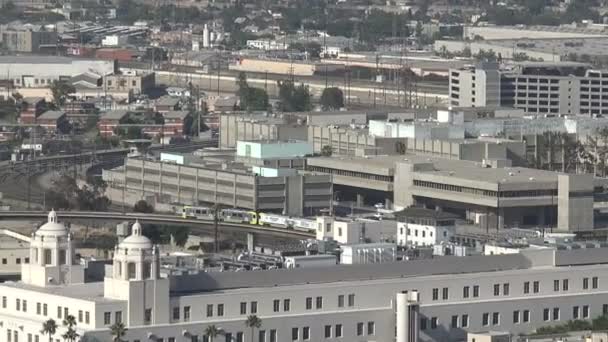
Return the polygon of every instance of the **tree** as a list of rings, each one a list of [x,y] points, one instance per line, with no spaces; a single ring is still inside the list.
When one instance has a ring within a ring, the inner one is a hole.
[[[255,110],[268,110],[269,100],[266,91],[260,88],[250,87],[247,82],[246,74],[242,72],[238,74],[237,82],[238,88],[237,92],[240,102],[240,108],[248,111]]]
[[[80,335],[76,332],[75,327],[77,325],[75,317],[73,315],[69,315],[63,320],[63,324],[66,328],[66,331],[62,336],[65,341],[74,342],[77,340]]]
[[[337,110],[344,107],[344,98],[342,90],[336,87],[325,88],[321,97],[320,102],[324,110]]]
[[[56,333],[58,327],[56,323],[53,319],[46,320],[48,321],[43,322],[43,326],[41,331],[40,331],[42,335],[46,335],[45,334],[49,336],[49,342],[52,342],[53,338],[53,337]]]
[[[110,328],[110,330],[112,338],[112,342],[123,342],[122,338],[126,335],[127,329],[122,322],[115,322]]]
[[[260,328],[262,324],[262,320],[256,315],[249,315],[246,320],[245,323],[246,326],[251,329],[251,342],[254,342],[254,329],[258,329]]]
[[[53,96],[54,102],[57,106],[63,106],[65,102],[67,96],[76,92],[76,90],[74,86],[70,84],[65,81],[59,81],[55,80],[52,84],[50,88]]]
[[[54,208],[57,209],[72,209],[92,211],[107,211],[110,204],[109,198],[104,194],[105,190],[105,183],[101,180],[97,181],[92,185],[84,185],[80,188],[74,178],[64,175],[53,181],[53,186],[45,194],[46,209]]]
[[[133,208],[134,213],[135,212],[142,213],[153,213],[155,208],[144,200],[138,200],[140,201],[136,202]]]
[[[312,108],[311,101],[311,96],[307,87],[302,84],[296,87],[292,81],[288,80],[277,81],[279,89],[280,107],[281,110],[287,112],[296,112],[307,111]]]
[[[326,145],[322,147],[321,151],[321,155],[324,156],[328,157],[332,155],[333,154],[333,150],[332,146],[328,145]]]
[[[206,336],[209,338],[209,342],[213,342],[214,338],[221,334],[222,334],[222,330],[214,325],[210,325],[208,326],[207,326],[204,332],[205,336]]]

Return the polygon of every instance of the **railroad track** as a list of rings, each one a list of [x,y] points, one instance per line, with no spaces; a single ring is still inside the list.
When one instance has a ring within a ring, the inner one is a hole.
[[[166,215],[142,213],[95,212],[73,211],[57,212],[57,216],[63,221],[81,220],[92,221],[115,221],[117,222],[138,220],[143,223],[151,223],[173,225],[185,225],[195,227],[198,229],[212,231],[214,226],[212,221],[205,221],[193,219],[186,219],[173,215]],[[280,237],[306,239],[315,237],[315,233],[289,229],[263,226],[240,223],[220,222],[220,232],[255,233]],[[30,220],[45,219],[48,214],[46,211],[12,211],[0,212],[0,220]]]

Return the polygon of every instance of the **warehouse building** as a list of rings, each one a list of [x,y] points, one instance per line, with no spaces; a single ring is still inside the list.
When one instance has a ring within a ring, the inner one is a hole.
[[[55,81],[68,81],[74,76],[86,73],[88,72],[103,76],[115,73],[116,69],[116,64],[112,61],[96,60],[74,59],[65,57],[51,56],[0,56],[0,80],[7,80],[12,81],[14,86],[18,88],[39,88],[48,87]]]
[[[78,263],[71,233],[58,220],[56,213],[50,212],[48,221],[33,234],[30,251],[31,263],[22,266],[22,282],[1,283],[0,336],[12,336],[7,341],[45,340],[40,324],[48,319],[61,320],[72,314],[77,322],[75,329],[82,341],[107,341],[112,339],[110,326],[121,322],[126,328],[124,339],[130,341],[154,341],[204,340],[205,329],[211,325],[218,327],[226,341],[248,341],[255,337],[263,341],[317,341],[339,339],[346,341],[448,342],[465,340],[468,332],[493,330],[508,331],[515,335],[532,333],[541,327],[564,324],[572,320],[591,320],[608,313],[608,269],[605,264],[608,249],[590,245],[585,248],[568,250],[551,248],[508,255],[449,257],[382,264],[339,265],[325,268],[305,268],[244,272],[209,272],[163,276],[159,272],[161,251],[144,236],[139,221],[133,225],[131,235],[116,246],[112,264],[106,269],[104,281],[86,282],[83,266]],[[258,328],[249,329],[244,323],[248,315],[256,315],[263,321]],[[67,329],[59,324],[56,335],[63,335]]]

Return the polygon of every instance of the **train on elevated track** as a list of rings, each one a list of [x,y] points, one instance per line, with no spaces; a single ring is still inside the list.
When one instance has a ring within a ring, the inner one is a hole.
[[[297,230],[308,232],[315,232],[316,220],[289,216],[271,213],[266,213],[237,209],[218,209],[217,217],[219,221],[237,223],[246,223],[256,225]],[[213,208],[196,206],[184,206],[177,212],[184,218],[190,218],[213,221],[215,213]]]

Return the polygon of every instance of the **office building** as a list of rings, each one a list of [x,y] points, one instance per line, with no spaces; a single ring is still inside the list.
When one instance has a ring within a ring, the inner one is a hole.
[[[533,115],[602,115],[608,115],[608,71],[592,69],[588,64],[569,62],[556,63],[542,62],[525,62],[510,66],[500,66],[495,63],[481,63],[476,66],[450,70],[450,105],[455,106],[502,106],[522,109],[526,114]]]
[[[497,227],[557,227],[561,230],[587,230],[593,228],[594,209],[603,205],[600,199],[606,180],[583,174],[569,174],[505,165],[500,160],[477,162],[439,158],[409,154],[407,155],[355,157],[318,157],[308,158],[307,170],[331,174],[335,190],[340,192],[341,198],[356,198],[357,202],[371,204],[382,202],[389,208],[401,209],[413,206],[419,206],[451,212],[476,223],[485,228]],[[598,202],[593,201],[597,195]]]
[[[60,322],[68,315],[74,316],[77,324],[75,328],[82,341],[107,341],[111,339],[110,327],[116,323],[123,323],[127,329],[124,341],[165,341],[202,340],[206,327],[214,325],[222,330],[221,341],[249,341],[253,336],[268,342],[325,340],[403,342],[425,341],[446,342],[465,340],[469,332],[490,331],[508,331],[514,335],[530,333],[541,327],[560,324],[576,319],[589,321],[608,312],[608,269],[605,264],[608,253],[607,248],[584,248],[573,250],[552,249],[529,251],[511,255],[451,257],[382,264],[340,265],[322,268],[303,268],[248,272],[206,272],[195,274],[160,276],[159,250],[144,236],[140,223],[133,224],[132,233],[115,248],[112,266],[108,267],[103,281],[84,282],[83,268],[75,258],[72,234],[57,221],[56,213],[51,212],[47,223],[40,227],[32,237],[31,263],[22,267],[23,281],[0,284],[0,336],[6,341],[43,341],[49,337],[41,334],[42,323],[50,318]],[[261,327],[252,330],[244,325],[247,315],[257,315],[262,321]],[[55,335],[60,336],[67,330],[60,324]]]

